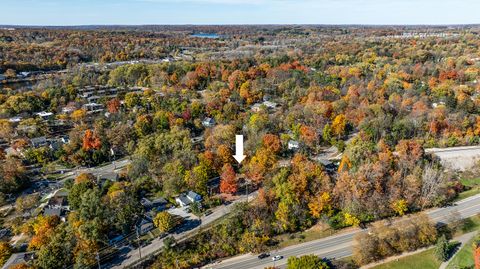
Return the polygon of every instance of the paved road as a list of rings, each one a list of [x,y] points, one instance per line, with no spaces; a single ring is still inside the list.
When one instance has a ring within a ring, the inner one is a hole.
[[[338,259],[350,256],[352,255],[354,241],[353,239],[355,235],[364,231],[357,229],[352,230],[318,240],[308,242],[301,244],[288,247],[271,253],[273,255],[280,255],[284,257],[281,261],[277,261],[275,265],[284,268],[288,257],[305,255],[309,254],[313,254],[331,259],[335,258]],[[438,223],[448,223],[452,218],[452,214],[462,218],[470,217],[480,213],[480,195],[476,195],[461,201],[450,207],[433,209],[426,212],[432,220]],[[259,261],[256,255],[247,254],[222,261],[216,265],[207,266],[204,268],[221,269],[219,268],[232,269],[262,269],[268,266],[274,265],[270,257]]]
[[[104,176],[113,173],[117,172],[126,166],[131,162],[129,158],[125,158],[102,166],[100,166],[89,168],[78,168],[73,170],[66,173],[65,174],[64,178],[62,178],[62,182],[68,179],[73,179],[77,176],[83,173],[90,173],[97,177],[100,176]]]
[[[187,222],[191,222],[191,226],[186,229],[179,231],[172,235],[177,239],[184,239],[194,235],[203,227],[215,221],[229,213],[232,209],[235,204],[241,202],[245,202],[247,198],[246,194],[238,197],[235,201],[228,205],[223,205],[215,208],[210,215],[202,217],[198,223],[195,223],[195,218],[187,219]],[[137,249],[128,248],[128,250],[121,253],[120,257],[114,260],[108,264],[102,265],[102,268],[124,268],[138,261],[140,255]],[[141,248],[142,258],[157,251],[163,247],[163,238],[156,238],[148,245]],[[253,200],[256,196],[258,192],[254,192],[249,195],[248,200]]]

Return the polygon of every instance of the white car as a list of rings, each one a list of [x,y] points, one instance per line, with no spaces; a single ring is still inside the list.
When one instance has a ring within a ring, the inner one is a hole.
[[[283,258],[283,256],[277,255],[273,257],[272,258],[273,261],[277,261]]]

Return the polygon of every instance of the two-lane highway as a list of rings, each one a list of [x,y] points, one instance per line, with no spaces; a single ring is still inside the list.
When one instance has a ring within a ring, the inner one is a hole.
[[[332,259],[338,259],[350,256],[352,255],[355,235],[364,231],[357,228],[325,238],[304,243],[288,247],[271,253],[271,256],[280,255],[284,258],[275,262],[276,266],[285,267],[288,257],[295,256],[299,256],[311,254]],[[458,202],[453,206],[428,210],[426,213],[432,220],[438,223],[447,223],[456,218],[460,218],[464,219],[476,215],[480,213],[480,195],[476,195]],[[247,254],[222,261],[220,264],[206,266],[205,268],[222,269],[262,269],[268,266],[273,266],[274,264],[270,257],[263,259],[258,259],[256,255]]]

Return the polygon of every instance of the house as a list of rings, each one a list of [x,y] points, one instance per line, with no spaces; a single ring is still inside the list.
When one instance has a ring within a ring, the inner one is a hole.
[[[269,109],[273,109],[272,110],[276,108],[278,104],[274,102],[268,101],[264,101],[263,104],[264,105]]]
[[[300,147],[300,145],[298,141],[293,140],[289,140],[288,143],[288,149],[291,150],[298,150]]]
[[[182,194],[176,198],[175,199],[175,200],[180,207],[185,207],[191,204],[193,202],[190,199],[189,200],[185,194]]]
[[[46,216],[58,216],[60,218],[64,217],[64,210],[62,208],[46,207],[44,210],[43,215]]]
[[[112,182],[116,182],[118,180],[119,176],[116,172],[106,172],[108,173],[103,173],[98,175],[97,178],[103,180],[108,180]]]
[[[187,196],[187,197],[192,203],[195,202],[201,202],[202,200],[202,196],[192,191],[189,191],[186,196]]]
[[[10,236],[11,235],[11,231],[8,229],[0,229],[0,240],[4,239]]]
[[[215,124],[215,120],[213,118],[207,117],[202,121],[202,124],[203,126],[208,128],[209,127],[213,127]]]
[[[2,268],[3,269],[8,269],[16,265],[27,263],[27,264],[32,261],[33,261],[34,257],[34,252],[23,252],[21,253],[16,253],[12,254],[8,260],[5,263]]]
[[[50,139],[49,144],[49,148],[54,151],[61,149],[64,144],[65,144],[64,139],[60,138],[53,138],[55,139]]]
[[[261,110],[262,106],[262,104],[258,103],[257,103],[253,105],[251,109],[253,112],[259,112]]]
[[[20,122],[22,119],[22,117],[18,116],[14,117],[13,117],[9,119],[10,124],[11,123],[15,123],[15,124]]]
[[[104,108],[104,106],[100,104],[94,103],[88,103],[84,105],[83,106],[83,107],[87,112],[89,114],[100,112],[102,112]]]
[[[39,112],[35,114],[44,120],[47,120],[51,118],[53,115],[53,113],[49,112],[41,111],[43,112]]]
[[[158,198],[151,201],[150,200],[146,198],[142,198],[140,202],[143,205],[146,210],[147,211],[151,211],[153,210],[158,212],[161,211],[165,210],[168,203],[164,198]]]
[[[326,159],[318,159],[318,163],[319,161],[325,168],[327,172],[335,172],[337,169],[336,165],[330,161]]]
[[[152,230],[154,227],[152,220],[149,218],[145,217],[141,219],[141,220],[137,225],[137,230],[139,234],[143,235]]]
[[[66,114],[70,114],[77,109],[76,108],[74,105],[68,105],[62,108],[62,113]]]
[[[0,81],[6,80],[6,76],[5,76],[2,74],[0,74]]]
[[[30,139],[30,142],[32,146],[36,148],[40,147],[45,146],[48,144],[46,137],[42,136],[43,137],[38,137]]]

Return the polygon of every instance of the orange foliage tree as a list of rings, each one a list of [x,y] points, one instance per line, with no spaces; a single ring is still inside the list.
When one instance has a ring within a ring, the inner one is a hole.
[[[230,164],[229,165],[228,163],[223,166],[222,171],[220,185],[220,191],[223,193],[233,194],[237,192],[238,188],[237,180],[236,178],[236,174],[233,168]]]
[[[83,139],[83,149],[87,151],[91,149],[93,149],[97,150],[101,148],[101,141],[97,134],[91,130],[89,128],[85,133]]]

